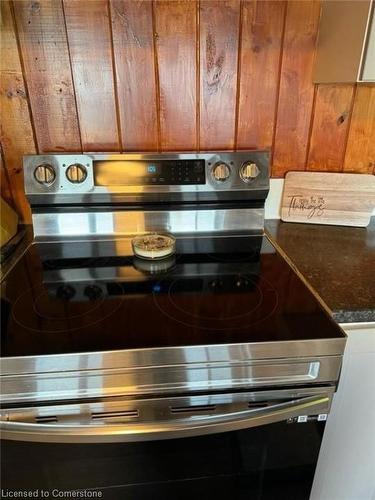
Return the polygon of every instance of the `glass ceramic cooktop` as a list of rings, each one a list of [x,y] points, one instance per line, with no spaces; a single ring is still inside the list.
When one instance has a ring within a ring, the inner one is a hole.
[[[1,296],[2,356],[18,356],[157,347],[297,340],[341,337],[342,333],[310,291],[265,238],[261,236],[185,239],[177,240],[177,255],[158,262],[145,261],[131,256],[129,241],[73,242],[62,244],[35,243],[12,270],[3,283]]]

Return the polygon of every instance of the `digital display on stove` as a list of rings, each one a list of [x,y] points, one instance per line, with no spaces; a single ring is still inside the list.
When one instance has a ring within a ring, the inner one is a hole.
[[[131,160],[98,160],[93,162],[94,170],[94,180],[96,186],[100,186],[159,185],[194,185],[205,184],[205,160],[190,160],[163,160],[159,161]]]

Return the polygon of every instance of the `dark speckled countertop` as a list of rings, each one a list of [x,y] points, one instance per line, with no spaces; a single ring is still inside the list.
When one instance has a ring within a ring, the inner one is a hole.
[[[277,248],[284,254],[291,264],[304,278],[320,297],[332,313],[335,320],[340,323],[357,322],[375,322],[375,217],[372,217],[370,225],[366,228],[360,228],[290,223],[285,223],[279,220],[266,220],[266,233]]]

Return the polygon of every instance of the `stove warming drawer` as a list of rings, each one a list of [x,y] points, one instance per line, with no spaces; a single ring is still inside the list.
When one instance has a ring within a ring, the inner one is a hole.
[[[120,351],[17,358],[4,358],[2,365],[2,404],[12,403],[52,401],[119,396],[195,393],[205,391],[238,390],[257,388],[318,384],[336,384],[339,376],[345,339],[338,339],[330,341],[278,342],[266,344],[238,344]]]
[[[103,443],[149,441],[193,437],[245,429],[283,421],[295,422],[302,414],[312,419],[324,420],[329,412],[334,391],[334,387],[320,388],[309,388],[201,395],[178,397],[131,400],[118,398],[114,400],[87,403],[5,409],[1,411],[1,427],[3,439],[23,441],[67,443]]]

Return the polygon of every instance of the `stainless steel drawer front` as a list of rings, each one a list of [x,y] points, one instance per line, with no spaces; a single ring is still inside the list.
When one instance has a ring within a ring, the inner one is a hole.
[[[3,410],[1,414],[0,428],[4,439],[41,442],[89,443],[145,441],[196,436],[244,429],[286,420],[301,416],[325,414],[329,412],[334,388],[323,388],[297,389],[193,396],[189,397],[131,400],[69,405],[48,406]]]

